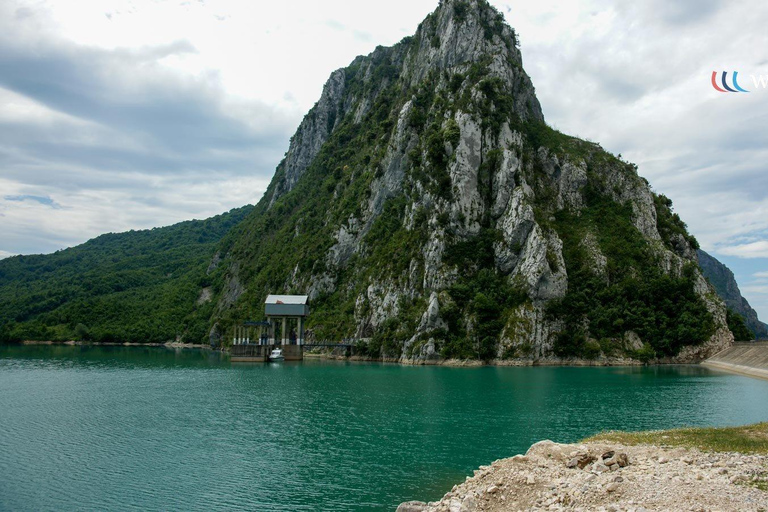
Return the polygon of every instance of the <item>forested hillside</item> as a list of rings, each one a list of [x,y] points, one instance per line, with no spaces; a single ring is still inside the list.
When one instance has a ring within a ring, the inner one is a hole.
[[[0,341],[18,341],[28,339],[139,342],[163,342],[177,339],[199,343],[205,337],[213,307],[209,299],[217,269],[211,264],[218,242],[253,209],[250,205],[206,220],[193,220],[167,227],[100,236],[81,245],[48,255],[18,256],[0,260]]]

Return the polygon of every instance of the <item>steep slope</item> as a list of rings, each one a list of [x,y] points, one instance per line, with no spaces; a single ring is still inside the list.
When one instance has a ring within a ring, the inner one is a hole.
[[[704,251],[699,249],[698,254],[699,263],[703,274],[712,284],[720,297],[725,301],[726,305],[730,310],[743,318],[747,328],[752,332],[752,339],[768,339],[768,325],[760,321],[756,312],[742,295],[732,271],[725,265]]]
[[[202,221],[183,222],[169,227],[100,236],[79,246],[47,255],[18,256],[0,260],[0,341],[41,340],[76,340],[138,342],[163,342],[178,339],[195,342],[202,341],[207,332],[209,318],[213,311],[211,300],[216,280],[215,265],[209,265],[219,242],[253,208],[248,206]]]
[[[359,349],[375,357],[428,362],[441,357],[522,358],[625,356],[687,360],[701,358],[734,340],[726,324],[726,308],[696,266],[696,243],[665,197],[654,195],[635,167],[604,151],[599,145],[566,136],[546,126],[532,83],[523,68],[515,34],[500,14],[483,0],[446,0],[420,25],[416,34],[389,48],[381,47],[331,75],[320,99],[301,124],[262,201],[221,247],[228,268],[212,322],[211,340],[216,340],[234,323],[260,316],[266,293],[308,293],[312,299],[311,333],[318,339],[362,338]]]

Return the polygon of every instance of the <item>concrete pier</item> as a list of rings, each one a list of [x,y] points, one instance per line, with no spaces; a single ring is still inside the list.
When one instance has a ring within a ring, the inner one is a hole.
[[[768,380],[768,342],[754,342],[752,343],[738,343],[716,354],[701,364],[715,369]]]

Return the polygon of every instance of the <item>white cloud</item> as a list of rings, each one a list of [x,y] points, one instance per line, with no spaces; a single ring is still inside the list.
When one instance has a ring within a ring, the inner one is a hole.
[[[743,287],[743,291],[747,293],[757,294],[762,295],[768,295],[768,285],[748,285]]]
[[[768,279],[768,271],[764,271],[762,272],[758,272],[753,274],[753,277],[760,279]]]
[[[16,255],[12,253],[6,251],[0,250],[0,259],[2,259],[14,256]]]
[[[768,241],[760,241],[751,243],[739,245],[722,247],[718,248],[718,253],[729,256],[734,256],[742,258],[768,258]]]

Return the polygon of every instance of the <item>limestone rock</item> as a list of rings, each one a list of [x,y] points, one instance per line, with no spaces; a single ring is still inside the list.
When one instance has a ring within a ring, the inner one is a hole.
[[[402,503],[397,507],[396,512],[421,512],[427,509],[427,503],[419,501],[410,501]]]

